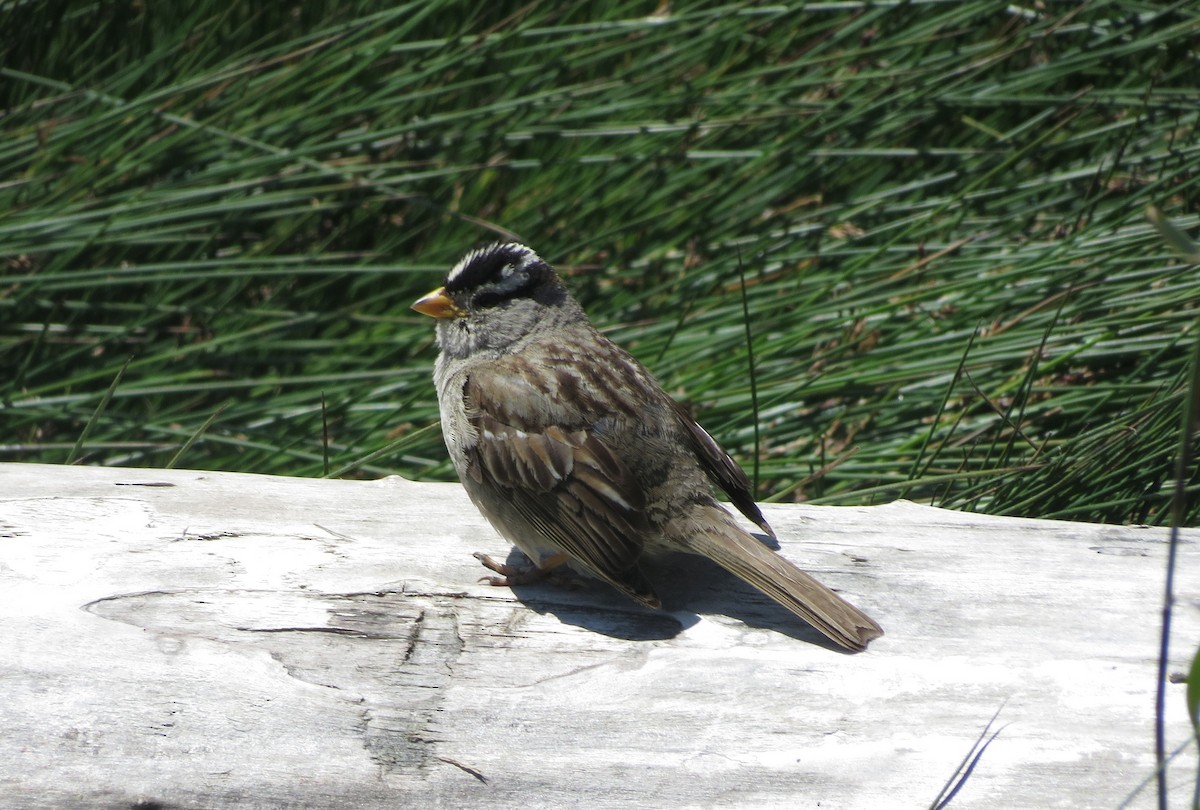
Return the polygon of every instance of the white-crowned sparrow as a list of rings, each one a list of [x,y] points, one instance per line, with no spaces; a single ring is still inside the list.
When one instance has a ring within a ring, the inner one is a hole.
[[[845,648],[860,651],[883,631],[876,622],[742,529],[711,495],[710,481],[720,487],[746,517],[774,536],[754,501],[745,473],[633,357],[597,331],[549,265],[527,246],[508,242],[469,252],[448,274],[443,286],[416,301],[412,309],[437,319],[438,356],[434,371],[445,443],[463,485],[482,514],[544,572],[564,563],[600,579],[643,604],[659,608],[659,600],[638,565],[645,553],[683,551],[706,556],[785,606]],[[476,554],[492,570],[511,574],[507,567]]]

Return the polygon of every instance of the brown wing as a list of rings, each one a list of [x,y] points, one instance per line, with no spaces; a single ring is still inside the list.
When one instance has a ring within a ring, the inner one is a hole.
[[[476,444],[468,449],[468,474],[480,485],[488,486],[507,499],[532,528],[567,555],[632,598],[658,608],[659,601],[637,566],[645,536],[652,530],[645,513],[645,497],[628,468],[604,442],[585,427],[571,424],[534,424],[530,413],[516,413],[509,403],[528,401],[516,397],[514,377],[498,369],[471,373],[464,387],[468,418],[477,432]],[[528,385],[528,376],[519,384]]]
[[[678,419],[690,441],[694,453],[711,480],[725,492],[731,501],[746,517],[764,530],[773,539],[775,535],[759,509],[751,491],[751,484],[744,472],[722,447],[693,419],[684,407],[672,399],[671,403]]]

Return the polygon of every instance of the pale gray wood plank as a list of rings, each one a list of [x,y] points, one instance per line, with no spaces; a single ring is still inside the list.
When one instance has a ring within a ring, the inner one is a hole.
[[[669,612],[644,610],[597,584],[570,591],[544,584],[512,590],[481,585],[473,550],[502,554],[507,546],[476,513],[458,485],[311,480],[223,473],[0,464],[0,805],[25,807],[128,806],[140,801],[179,807],[404,805],[518,807],[915,807],[928,805],[995,710],[1003,729],[954,803],[955,807],[1115,807],[1152,769],[1153,696],[1166,532],[1160,529],[1010,519],[958,513],[901,502],[873,508],[766,506],[786,554],[875,616],[888,633],[862,655],[841,654],[773,603],[699,560],[671,559],[655,567]],[[1173,669],[1183,671],[1200,641],[1200,531],[1187,530],[1181,554]],[[1194,746],[1169,771],[1176,802],[1187,803],[1198,760]],[[1172,685],[1168,705],[1172,745],[1189,738],[1182,685]],[[1153,804],[1148,790],[1132,806]]]

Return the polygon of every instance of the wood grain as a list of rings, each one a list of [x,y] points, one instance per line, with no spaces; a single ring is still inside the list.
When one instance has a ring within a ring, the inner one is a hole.
[[[768,506],[765,511],[787,556],[878,618],[887,634],[861,655],[842,654],[771,601],[701,559],[670,559],[651,572],[668,610],[643,609],[600,584],[498,588],[482,585],[473,550],[502,554],[507,547],[474,510],[458,485],[310,480],[225,473],[0,464],[0,805],[16,807],[343,807],[927,807],[996,710],[1001,727],[953,807],[1114,807],[1152,772],[1154,689],[1166,532],[1159,529],[1011,519],[950,512],[902,502],[871,508]],[[1200,531],[1188,530],[1180,552],[1173,670],[1185,670],[1200,641]],[[1193,744],[1169,769],[1175,802],[1189,803],[1198,755]],[[1190,739],[1182,685],[1171,685],[1167,704],[1172,747]],[[1152,806],[1150,789],[1130,806]]]

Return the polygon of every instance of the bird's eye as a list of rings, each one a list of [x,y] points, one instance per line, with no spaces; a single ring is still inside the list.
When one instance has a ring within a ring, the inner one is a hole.
[[[472,304],[476,309],[494,306],[514,298],[531,294],[535,281],[528,272],[522,271],[518,272],[515,266],[508,264],[503,267],[496,276],[496,280],[481,287],[472,298]]]
[[[513,292],[503,290],[495,286],[490,286],[475,294],[472,299],[472,304],[475,309],[487,308],[497,305],[514,296]]]

